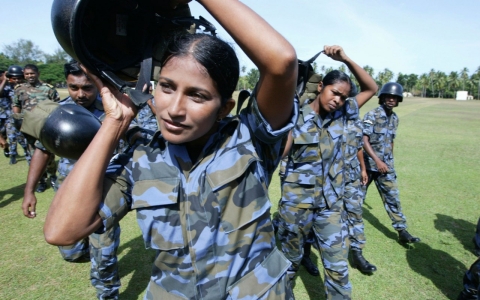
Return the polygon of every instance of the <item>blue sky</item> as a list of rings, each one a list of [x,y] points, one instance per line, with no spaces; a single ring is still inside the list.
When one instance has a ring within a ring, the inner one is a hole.
[[[263,17],[292,43],[300,59],[307,59],[322,49],[324,45],[341,45],[352,59],[362,66],[369,65],[373,67],[376,73],[387,67],[395,73],[425,73],[433,69],[446,72],[459,71],[466,66],[472,74],[480,65],[480,1],[476,0],[453,1],[449,0],[407,0],[403,1],[383,0],[338,0],[334,1],[314,0],[244,0],[243,2],[252,8]],[[2,26],[0,26],[0,50],[21,38],[31,40],[47,53],[53,53],[59,46],[53,34],[50,21],[51,0],[15,0],[2,3]],[[194,16],[202,15],[217,26],[220,37],[233,43],[229,36],[197,2],[191,2],[191,9]],[[329,67],[338,67],[339,63],[321,55],[317,60],[317,64]],[[242,65],[250,69],[253,65],[237,46],[236,48]]]

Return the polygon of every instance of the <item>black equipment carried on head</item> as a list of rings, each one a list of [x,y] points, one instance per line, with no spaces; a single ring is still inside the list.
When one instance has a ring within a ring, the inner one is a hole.
[[[305,92],[310,79],[313,78],[321,78],[320,74],[315,74],[312,64],[317,58],[321,53],[324,53],[323,49],[311,58],[305,61],[298,59],[298,69],[297,82],[296,93],[301,103],[306,100],[302,96]],[[237,107],[237,114],[239,114],[245,100],[250,97],[250,92],[246,90],[242,90],[238,96]]]
[[[91,71],[95,72],[119,90],[129,95],[135,105],[140,106],[144,105],[151,96],[146,88],[146,93],[141,92],[145,84],[149,84],[152,77],[153,69],[160,66],[169,39],[173,34],[183,33],[187,34],[202,27],[204,31],[215,34],[215,27],[201,16],[198,20],[192,17],[188,5],[181,5],[174,9],[168,8],[168,1],[148,0],[54,0],[51,12],[51,20],[55,36],[64,50]],[[135,89],[129,88],[129,81],[138,81]]]
[[[80,105],[72,104],[67,104],[61,105],[57,102],[49,100],[42,101],[33,109],[24,113],[20,131],[26,136],[35,140],[39,140],[46,149],[50,152],[61,157],[72,159],[78,159],[88,146],[98,131],[101,125],[100,120],[88,110]]]
[[[15,65],[13,65],[8,68],[6,76],[7,76],[7,78],[15,77],[19,77],[24,78],[23,69],[21,66]]]
[[[101,124],[100,120],[85,108],[79,105],[73,104],[64,104],[55,109],[47,118],[40,132],[40,136],[39,140],[48,151],[58,156],[73,159],[78,159],[86,149],[100,128]]]
[[[381,105],[383,104],[382,99],[382,95],[391,95],[398,96],[398,102],[403,102],[403,86],[395,82],[389,82],[385,84],[384,84],[380,90],[378,97],[379,97],[379,104]],[[398,103],[397,102],[397,107],[398,105]]]

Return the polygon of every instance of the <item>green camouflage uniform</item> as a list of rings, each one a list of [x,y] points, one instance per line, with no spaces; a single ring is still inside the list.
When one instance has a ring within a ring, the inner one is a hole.
[[[61,101],[58,93],[54,87],[48,84],[40,82],[37,82],[34,86],[29,83],[23,83],[16,86],[15,88],[13,100],[13,107],[17,107],[24,111],[31,111],[40,101],[49,100],[56,102]],[[50,176],[54,176],[56,172],[56,164],[53,158],[49,163],[46,171]],[[31,150],[33,151],[35,141],[28,141],[31,146]],[[45,175],[42,180],[45,180],[46,174]]]
[[[360,163],[358,159],[358,151],[362,149],[363,145],[362,120],[358,119],[347,121],[347,129],[345,159],[346,184],[345,187],[345,209],[347,213],[347,221],[350,243],[350,247],[360,249],[364,248],[365,242],[364,227],[362,213],[363,213],[362,208],[364,196],[364,190],[361,184],[361,170]]]
[[[75,262],[87,260],[89,256],[91,263],[90,278],[92,286],[96,288],[98,299],[118,299],[120,286],[120,278],[118,273],[117,252],[119,246],[121,229],[118,223],[106,232],[100,234],[92,233],[89,237],[70,246],[58,246],[59,250],[64,260],[71,262]],[[76,160],[60,157],[58,165],[58,176],[54,187],[59,188],[66,177],[70,173],[74,166]],[[97,97],[97,100],[87,109],[100,120],[103,120],[105,115],[101,99]],[[77,104],[69,97],[59,102],[61,105],[68,104]],[[41,143],[37,141],[34,146],[43,151],[47,151]]]
[[[104,184],[104,201],[100,211],[105,227],[109,228],[131,209],[136,209],[138,222],[142,231],[146,247],[155,249],[157,253],[145,299],[294,299],[286,274],[290,263],[276,247],[270,212],[271,205],[268,196],[268,185],[279,161],[287,134],[295,122],[296,114],[292,114],[292,120],[282,129],[273,131],[261,115],[252,95],[250,105],[237,116],[224,118],[219,124],[218,131],[212,135],[195,164],[190,160],[186,147],[182,144],[177,145],[166,142],[158,131],[150,142],[140,141],[127,153],[118,155],[110,162]]]
[[[397,176],[394,167],[393,144],[399,122],[397,115],[392,110],[392,114],[388,117],[382,105],[365,114],[363,121],[363,135],[368,136],[370,144],[377,157],[385,163],[388,167],[388,172],[384,174],[378,172],[377,167],[373,159],[364,151],[364,155],[366,167],[369,179],[367,185],[367,189],[373,180],[382,199],[385,208],[392,222],[393,228],[398,231],[407,229],[406,218],[402,212],[397,181]]]
[[[33,109],[39,102],[47,99],[56,102],[60,101],[59,95],[55,88],[48,84],[39,82],[33,86],[29,83],[23,83],[16,86],[15,89],[13,101],[13,107],[19,107],[22,111],[25,110],[29,111]]]
[[[292,281],[299,267],[303,254],[303,245],[309,233],[313,230],[315,237],[315,244],[320,252],[325,272],[325,291],[328,299],[351,299],[351,286],[348,276],[348,257],[346,216],[344,208],[345,174],[346,120],[358,118],[358,106],[355,99],[348,99],[342,108],[330,114],[323,120],[309,105],[313,100],[308,100],[303,106],[297,124],[292,131],[293,141],[286,168],[285,175],[282,186],[282,198],[279,206],[278,235],[283,251],[293,265],[289,270],[289,276]]]

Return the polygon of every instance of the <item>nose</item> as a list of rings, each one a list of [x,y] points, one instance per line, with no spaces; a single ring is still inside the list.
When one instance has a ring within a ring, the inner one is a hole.
[[[171,118],[180,117],[184,116],[186,111],[186,102],[182,94],[177,92],[169,96],[167,101],[169,101],[167,109],[168,113],[169,114]]]
[[[79,89],[78,96],[80,98],[85,98],[86,97],[86,93],[81,89]]]

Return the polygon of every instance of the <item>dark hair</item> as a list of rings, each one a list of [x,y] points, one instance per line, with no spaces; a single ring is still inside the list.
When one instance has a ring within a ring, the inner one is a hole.
[[[350,87],[351,90],[352,88],[352,82],[348,75],[345,73],[341,71],[337,70],[333,70],[325,75],[323,78],[322,83],[323,83],[323,87],[330,85],[332,85],[338,82],[343,82],[347,83]]]
[[[162,66],[166,64],[171,57],[182,57],[191,56],[204,67],[207,72],[214,82],[221,97],[222,105],[231,98],[236,87],[240,71],[238,59],[232,47],[224,41],[210,35],[204,34],[184,34],[173,37],[168,46],[162,62]]]
[[[6,70],[1,70],[0,68],[0,75],[6,72],[4,71]]]
[[[71,60],[71,61],[65,64],[64,65],[64,74],[66,79],[70,74],[71,74],[75,76],[84,75],[84,73],[82,69],[80,67],[77,61],[73,60]]]
[[[34,72],[39,73],[39,70],[37,66],[33,64],[28,64],[24,66],[23,70],[25,71],[27,69],[33,70]]]

